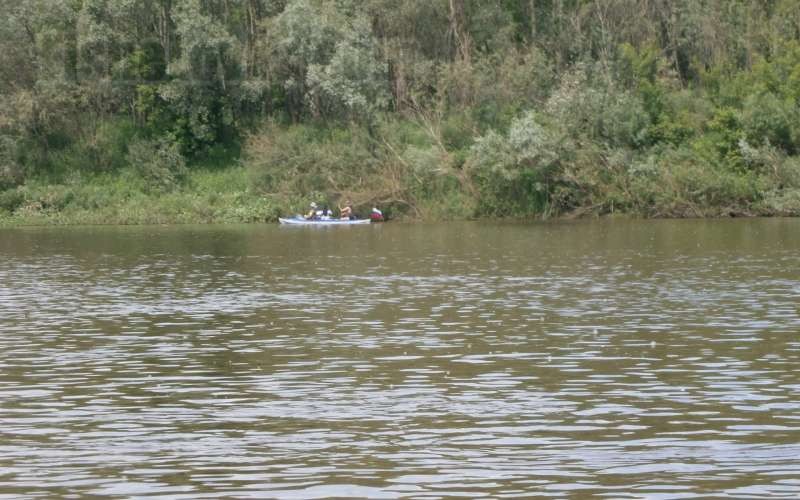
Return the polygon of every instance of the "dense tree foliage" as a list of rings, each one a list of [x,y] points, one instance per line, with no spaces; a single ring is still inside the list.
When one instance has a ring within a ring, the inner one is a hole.
[[[800,213],[800,1],[791,0],[0,0],[0,213],[47,207],[44,199],[96,178],[127,180],[156,196],[187,187],[192,172],[225,167],[247,171],[247,195],[290,204],[312,197],[332,203],[344,195],[364,206],[379,202],[391,210],[422,216],[515,216],[626,212],[650,216]]]

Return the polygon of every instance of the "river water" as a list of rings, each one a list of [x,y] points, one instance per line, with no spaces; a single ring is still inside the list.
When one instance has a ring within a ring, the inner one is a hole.
[[[598,495],[611,498],[800,497],[800,219],[735,220],[603,221],[540,224],[474,223],[323,228],[284,228],[273,226],[34,228],[0,230],[0,495],[19,497],[321,498],[325,497],[434,498],[453,495],[501,497]]]

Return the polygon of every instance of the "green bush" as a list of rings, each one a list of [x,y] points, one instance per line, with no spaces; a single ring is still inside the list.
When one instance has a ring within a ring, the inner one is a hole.
[[[117,118],[119,119],[103,121],[91,135],[80,141],[79,153],[82,154],[87,167],[96,172],[108,172],[122,168],[127,164],[126,155],[129,145],[134,139],[136,135],[136,129],[131,121],[125,118]]]
[[[0,135],[0,190],[10,189],[17,186],[23,182],[24,177],[21,165],[18,162],[17,154],[18,144],[14,138],[6,135]]]
[[[25,196],[23,192],[18,189],[10,189],[0,192],[0,209],[4,210],[9,213],[12,213],[25,203]]]
[[[706,125],[704,133],[693,142],[693,147],[698,159],[703,161],[710,165],[720,165],[729,170],[741,172],[746,171],[746,166],[742,157],[739,142],[744,135],[739,114],[735,108],[726,107],[717,109],[711,119]]]
[[[800,189],[800,157],[795,156],[783,159],[773,170],[774,180],[778,187],[782,189]]]
[[[793,129],[793,124],[797,121],[798,113],[792,101],[786,101],[782,100],[772,93],[752,94],[745,100],[741,116],[742,127],[747,138],[752,144],[760,145],[769,144],[779,147],[790,154],[798,152],[799,144],[794,144]]]
[[[545,106],[545,113],[566,132],[573,136],[583,136],[592,141],[601,142],[611,147],[638,146],[645,142],[649,120],[641,98],[633,93],[624,90],[601,78],[593,78],[591,69],[579,64],[572,72],[564,74],[559,86],[550,96]]]
[[[443,121],[441,128],[442,141],[445,147],[450,151],[468,149],[474,141],[474,132],[477,127],[477,123],[469,115],[460,113],[447,116]]]
[[[48,186],[38,193],[37,199],[43,210],[58,211],[63,210],[75,201],[76,195],[74,190],[71,186],[57,185],[51,185],[53,186]]]
[[[471,218],[477,215],[476,200],[469,191],[465,190],[463,182],[455,176],[450,174],[436,176],[428,182],[416,185],[412,189],[416,203],[415,207],[417,211],[414,215],[427,219],[438,220],[447,220]],[[385,216],[390,218],[408,211],[408,207],[389,205],[381,206]]]
[[[663,150],[660,155],[648,158],[642,163],[634,163],[628,171],[629,181],[627,189],[634,209],[643,215],[658,217],[696,217],[751,213],[751,206],[760,199],[758,176],[752,172],[736,172],[723,167],[708,164],[698,159],[692,150],[686,147]]]
[[[713,112],[707,100],[696,91],[689,89],[665,93],[661,101],[660,113],[651,116],[651,123],[646,132],[647,139],[646,145],[657,145],[665,143],[672,146],[676,146],[688,142],[699,134],[703,124],[708,122]]]
[[[565,157],[564,143],[558,135],[540,124],[535,113],[529,112],[513,122],[505,135],[492,130],[475,141],[466,164],[467,170],[480,192],[479,212],[483,215],[502,216],[506,215],[521,216],[545,212],[550,198],[561,181],[562,163]]]
[[[378,159],[373,153],[373,146],[365,131],[358,129],[331,129],[302,126],[295,126],[284,129],[271,125],[259,133],[253,134],[247,144],[244,158],[254,189],[264,193],[297,193],[312,196],[316,193],[335,195],[346,189],[354,189],[365,179],[377,174]]]
[[[789,190],[776,190],[767,193],[763,200],[756,204],[755,207],[761,214],[766,215],[793,216],[800,216],[800,189],[791,189]]]
[[[184,158],[181,154],[177,143],[164,139],[155,140],[139,140],[134,142],[129,146],[128,153],[126,158],[128,162],[145,180],[149,189],[158,192],[165,192],[173,190],[183,181],[187,174],[187,170]]]

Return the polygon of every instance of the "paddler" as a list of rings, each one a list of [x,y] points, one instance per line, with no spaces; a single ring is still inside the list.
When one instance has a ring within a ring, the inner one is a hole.
[[[305,215],[304,214],[304,218],[308,220],[312,220],[316,218],[317,216],[317,205],[314,201],[310,203],[310,208],[309,212]]]
[[[383,212],[376,207],[373,207],[370,216],[371,221],[374,222],[380,222],[384,221]]]
[[[352,205],[349,199],[345,201],[344,207],[339,206],[340,214],[340,219],[347,220],[351,219],[353,214],[352,209]]]

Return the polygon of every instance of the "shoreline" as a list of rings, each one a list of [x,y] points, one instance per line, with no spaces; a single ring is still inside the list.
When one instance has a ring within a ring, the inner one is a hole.
[[[62,179],[32,179],[17,187],[0,191],[0,228],[43,226],[77,226],[277,223],[279,217],[302,213],[310,200],[334,205],[338,197],[318,192],[304,194],[288,189],[272,194],[264,194],[252,185],[252,172],[241,164],[226,167],[190,170],[183,181],[168,190],[155,190],[133,169]],[[523,208],[510,215],[496,212],[496,197],[485,201],[479,191],[466,191],[459,183],[451,183],[439,190],[420,194],[412,185],[403,187],[413,206],[399,198],[383,203],[370,198],[376,191],[364,190],[357,198],[356,213],[366,216],[373,203],[383,210],[389,221],[402,221],[408,223],[481,220],[516,221],[538,221],[623,218],[630,219],[711,219],[800,216],[800,190],[761,192],[748,199],[690,199],[679,196],[662,198],[649,204],[633,197],[621,198],[618,193],[600,189],[582,205],[560,212],[544,205]]]
[[[109,227],[182,226],[223,226],[246,225],[279,225],[277,217],[258,220],[193,219],[184,217],[171,218],[155,213],[138,220],[101,220],[92,217],[81,219],[57,213],[50,215],[41,215],[34,217],[5,216],[0,214],[0,229],[61,227]],[[546,217],[494,217],[432,218],[419,218],[404,216],[387,220],[379,224],[420,224],[462,222],[530,223],[566,223],[584,221],[606,221],[617,220],[640,221],[681,220],[699,220],[718,221],[740,219],[745,220],[764,219],[799,218],[800,214],[748,214],[692,216],[674,216],[650,217],[629,213],[616,212],[612,214],[583,214],[579,216],[566,215]]]

